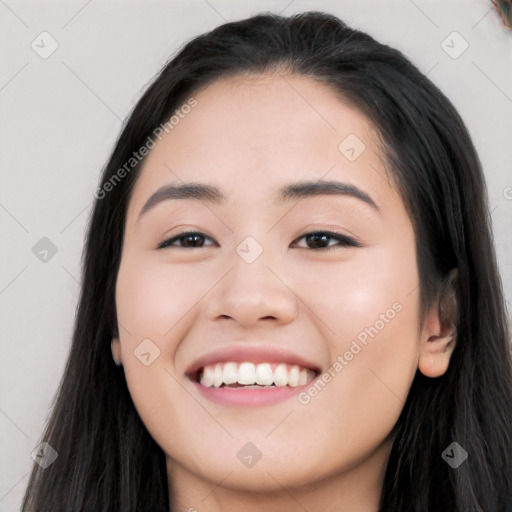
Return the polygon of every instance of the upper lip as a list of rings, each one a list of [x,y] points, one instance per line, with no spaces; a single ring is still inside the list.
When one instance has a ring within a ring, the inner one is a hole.
[[[321,367],[288,349],[279,347],[240,345],[233,345],[217,349],[202,355],[198,358],[189,366],[185,372],[187,376],[196,380],[198,371],[206,366],[218,363],[229,362],[278,363],[285,363],[291,365],[296,365],[311,369],[318,375]]]

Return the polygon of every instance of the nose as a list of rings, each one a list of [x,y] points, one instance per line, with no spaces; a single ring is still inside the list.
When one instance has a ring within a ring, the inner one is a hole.
[[[287,324],[297,317],[299,300],[287,281],[285,274],[274,261],[271,266],[265,257],[265,252],[252,263],[248,263],[235,252],[234,256],[229,260],[230,270],[213,289],[210,299],[207,303],[207,316],[209,320],[216,321],[220,319],[232,319],[242,326],[249,327],[256,325],[260,320],[272,320],[277,324]]]

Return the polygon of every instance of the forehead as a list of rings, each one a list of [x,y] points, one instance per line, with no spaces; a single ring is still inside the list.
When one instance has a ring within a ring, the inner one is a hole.
[[[214,183],[226,191],[226,195],[245,204],[275,195],[275,190],[292,181],[331,179],[341,180],[365,188],[376,196],[382,195],[389,186],[377,137],[371,123],[357,108],[342,101],[332,88],[311,78],[292,74],[276,73],[222,78],[196,91],[192,96],[197,103],[192,109],[184,109],[178,120],[149,153],[143,165],[135,187],[131,209],[140,209],[144,201],[161,184],[196,181]]]

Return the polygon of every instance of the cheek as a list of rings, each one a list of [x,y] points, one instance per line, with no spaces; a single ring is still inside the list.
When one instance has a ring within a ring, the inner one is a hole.
[[[175,347],[171,340],[179,340],[177,334],[186,315],[193,312],[194,307],[198,305],[205,292],[205,281],[208,276],[202,276],[200,270],[194,269],[193,273],[185,271],[184,267],[157,262],[127,257],[121,266],[118,277],[116,291],[116,303],[118,319],[130,334],[125,333],[123,341],[124,345],[135,343],[145,338],[153,339],[161,350],[172,354]]]
[[[361,448],[380,442],[391,430],[398,419],[417,368],[419,352],[418,334],[419,324],[419,294],[417,270],[414,251],[409,246],[401,252],[387,249],[368,251],[364,256],[336,272],[326,268],[315,274],[315,280],[329,284],[309,297],[315,303],[324,305],[318,309],[325,336],[330,344],[331,365],[317,386],[312,386],[300,397],[300,401],[312,417],[324,417],[324,425],[336,426],[330,434],[342,444],[348,443]],[[306,283],[304,289],[315,290],[310,283]]]
[[[353,461],[368,454],[388,436],[399,418],[416,371],[418,356],[417,341],[414,336],[415,319],[414,308],[411,303],[388,314],[387,323],[383,320],[364,325],[359,331],[359,336],[342,338],[333,353],[332,364],[316,382],[297,398],[312,429],[320,430],[329,443],[319,444],[316,449],[322,451],[320,459],[335,468],[340,460]],[[336,454],[332,454],[332,445],[340,449]]]
[[[118,318],[129,333],[120,328],[127,383],[137,411],[153,438],[176,460],[185,461],[198,472],[223,478],[228,470],[217,462],[228,454],[236,469],[236,451],[250,438],[265,454],[270,464],[264,468],[301,480],[309,478],[312,467],[319,475],[338,470],[341,464],[350,464],[367,455],[389,434],[400,414],[417,365],[418,291],[414,251],[376,248],[348,261],[290,264],[286,270],[286,283],[304,301],[298,321],[304,322],[310,332],[316,332],[316,339],[331,365],[325,381],[318,382],[290,404],[294,421],[283,421],[283,413],[248,415],[245,421],[235,415],[231,418],[219,416],[222,424],[229,424],[232,437],[227,435],[216,420],[193,399],[179,381],[174,364],[180,341],[186,338],[195,321],[200,320],[197,309],[223,274],[199,264],[187,266],[140,259],[128,254],[121,264],[116,292]],[[149,367],[130,355],[145,337],[153,339],[162,353]],[[288,460],[308,461],[291,472]],[[278,423],[279,427],[271,437],[267,435]]]
[[[397,315],[397,309],[401,310],[399,325],[404,329],[412,331],[418,328],[418,276],[414,248],[407,244],[395,246],[391,245],[365,249],[347,261],[330,262],[329,264],[319,263],[313,268],[299,269],[295,289],[321,321],[317,324],[322,330],[334,349],[342,350],[348,339],[356,338],[360,333],[363,339],[365,329],[376,324],[379,331],[388,330],[388,326]]]
[[[186,335],[194,309],[206,292],[204,281],[195,268],[193,275],[178,266],[169,265],[126,252],[123,257],[117,280],[116,293],[116,304],[125,375],[129,391],[137,412],[151,435],[160,444],[169,450],[169,439],[186,438],[186,430],[181,430],[176,421],[190,405],[191,400],[178,381],[180,377],[175,370],[175,356],[179,343]]]

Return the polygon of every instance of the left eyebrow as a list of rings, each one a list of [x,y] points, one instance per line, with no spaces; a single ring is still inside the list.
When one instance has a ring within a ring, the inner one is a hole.
[[[310,197],[320,195],[334,195],[351,196],[364,202],[377,212],[381,214],[381,209],[373,199],[365,192],[356,186],[351,184],[334,181],[307,181],[288,184],[279,190],[275,200],[276,204],[286,202],[292,199]],[[162,202],[168,200],[178,200],[191,199],[198,200],[214,204],[220,204],[226,202],[226,197],[219,188],[213,185],[201,183],[185,183],[176,185],[172,184],[166,185],[160,188],[154,193],[148,199],[141,210],[137,222],[145,212]]]
[[[364,202],[375,210],[380,214],[382,210],[373,199],[365,192],[356,186],[346,183],[334,181],[304,181],[290,184],[282,188],[278,194],[276,202],[281,203],[287,200],[327,194],[328,195],[340,195],[351,196]]]

